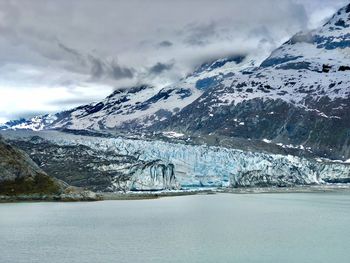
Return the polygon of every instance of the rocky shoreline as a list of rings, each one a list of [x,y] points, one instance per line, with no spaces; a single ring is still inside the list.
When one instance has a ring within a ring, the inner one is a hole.
[[[121,192],[102,192],[96,193],[89,191],[82,191],[74,193],[69,193],[58,195],[26,195],[10,196],[0,195],[0,203],[25,202],[78,202],[101,201],[144,200],[151,199],[155,199],[167,197],[175,197],[193,195],[229,194],[267,194],[306,193],[333,193],[337,192],[350,193],[350,184],[340,184],[338,185],[326,185],[304,186],[300,186],[280,188],[276,187],[256,188],[233,188],[231,189],[227,188],[209,189],[193,189],[170,191],[139,191],[123,193]]]
[[[99,201],[103,200],[103,199],[102,195],[94,193],[94,192],[84,190],[76,193],[67,193],[55,195],[46,195],[36,194],[24,195],[26,194],[13,196],[9,195],[0,195],[0,203],[21,202],[74,202],[95,201]]]

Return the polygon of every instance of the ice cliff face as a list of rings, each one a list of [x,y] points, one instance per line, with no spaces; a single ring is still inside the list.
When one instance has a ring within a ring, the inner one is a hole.
[[[146,161],[141,165],[137,165],[133,167],[130,167],[124,170],[125,174],[131,175],[130,179],[126,181],[122,182],[122,185],[120,185],[121,179],[115,176],[112,181],[113,185],[117,189],[143,190],[169,190],[180,189],[181,186],[176,179],[175,172],[175,167],[173,163],[165,162],[158,160],[153,161]]]
[[[88,144],[75,143],[74,138],[67,134],[50,132],[48,134],[38,133],[34,133],[27,131],[12,131],[5,135],[12,144],[26,152],[45,172],[74,186],[86,188],[95,191],[118,191],[139,190],[171,190],[180,188],[175,176],[175,168],[173,164],[168,161],[159,159],[142,159],[140,153],[135,151],[129,152],[127,148],[123,151],[118,151],[117,149],[107,150],[103,147],[89,147]],[[85,136],[84,138],[90,140],[95,140],[94,137],[89,137]],[[68,138],[68,140],[63,139],[56,140],[56,135],[60,138]],[[16,136],[19,134],[24,135],[24,138]]]
[[[239,150],[216,147],[189,145],[178,143],[171,143],[160,141],[153,141],[120,138],[109,138],[91,137],[51,132],[41,132],[39,136],[57,145],[71,147],[83,146],[94,151],[108,153],[130,158],[130,162],[116,162],[97,169],[109,170],[111,177],[111,187],[115,190],[121,189],[146,190],[151,190],[208,187],[223,187],[284,186],[319,184],[328,183],[343,183],[350,182],[350,165],[345,163],[339,163],[281,155],[277,155],[255,152],[247,152]],[[20,140],[27,140],[31,137],[26,135],[27,139]]]

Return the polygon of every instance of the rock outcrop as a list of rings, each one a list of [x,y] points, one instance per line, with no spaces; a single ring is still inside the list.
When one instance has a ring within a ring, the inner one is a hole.
[[[1,137],[0,139],[0,201],[3,200],[7,201],[12,200],[83,200],[95,200],[99,198],[92,192],[77,188],[71,187],[67,184],[46,174],[37,164],[33,162],[27,154],[5,142]]]

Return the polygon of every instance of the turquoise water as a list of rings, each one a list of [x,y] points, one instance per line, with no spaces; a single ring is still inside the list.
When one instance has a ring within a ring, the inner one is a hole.
[[[28,203],[0,204],[0,263],[22,263],[43,262],[47,263],[122,262],[287,262],[350,262],[350,193],[314,193],[312,194],[271,194],[239,195],[227,194],[174,197],[155,200],[125,201],[108,201],[89,203]]]

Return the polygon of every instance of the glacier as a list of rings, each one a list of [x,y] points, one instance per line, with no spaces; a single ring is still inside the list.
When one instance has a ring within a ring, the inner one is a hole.
[[[115,176],[112,181],[111,190],[164,190],[206,188],[265,187],[288,187],[298,185],[316,185],[332,183],[350,183],[350,164],[343,162],[336,162],[317,158],[317,159],[294,156],[245,151],[237,149],[203,145],[193,145],[180,142],[168,142],[159,140],[126,138],[121,136],[110,138],[72,134],[55,131],[42,131],[40,132],[8,132],[5,137],[20,140],[28,140],[35,135],[58,145],[67,146],[73,146],[84,145],[95,151],[106,152],[113,152],[121,156],[131,156],[137,161],[130,163],[115,163],[103,168],[115,171]],[[127,180],[120,180],[123,176]]]

